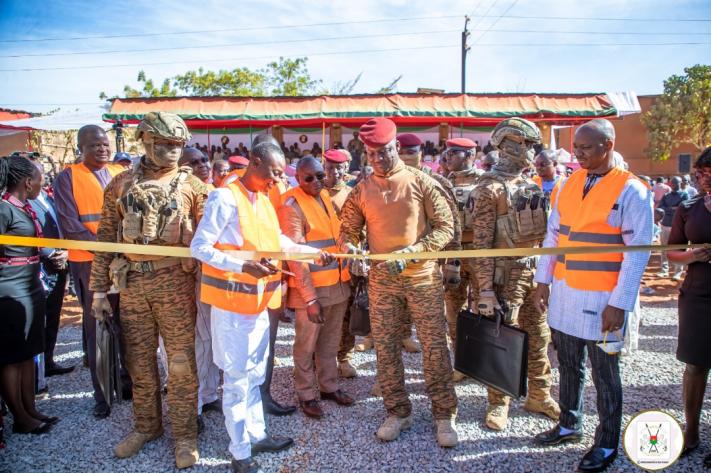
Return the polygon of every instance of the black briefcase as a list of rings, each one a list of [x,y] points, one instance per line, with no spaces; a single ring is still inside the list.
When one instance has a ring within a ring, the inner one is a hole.
[[[361,336],[366,336],[370,335],[371,331],[369,311],[369,302],[367,288],[367,278],[358,277],[351,306],[349,307],[350,313],[350,319],[349,330],[352,335]]]
[[[503,324],[503,312],[497,309],[495,318],[484,317],[466,309],[459,313],[457,321],[457,333],[455,351],[455,369],[491,387],[516,398],[525,396],[527,391],[527,366],[528,334],[521,329]]]

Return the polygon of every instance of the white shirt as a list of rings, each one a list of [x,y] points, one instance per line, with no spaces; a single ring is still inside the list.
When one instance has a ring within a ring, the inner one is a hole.
[[[617,286],[611,292],[603,291],[586,291],[569,287],[564,279],[558,280],[553,277],[556,255],[544,255],[540,257],[535,277],[537,283],[552,284],[548,312],[548,320],[550,327],[575,337],[590,340],[603,340],[603,335],[601,329],[603,309],[608,305],[622,309],[628,312],[633,310],[638,294],[640,282],[649,258],[650,252],[624,252]],[[653,237],[653,204],[652,193],[637,179],[628,180],[607,219],[609,225],[621,228],[622,236],[625,245],[650,245]],[[557,201],[549,217],[547,234],[542,247],[557,247],[560,221]],[[566,182],[563,181],[558,194],[560,199]],[[611,341],[617,339],[610,334],[607,339]]]
[[[220,270],[241,273],[244,261],[224,252],[214,248],[215,243],[229,244],[241,247],[245,243],[241,230],[236,201],[230,189],[224,188],[218,188],[210,193],[204,209],[204,214],[195,232],[190,248],[193,257]],[[282,252],[318,254],[320,250],[304,245],[297,244],[280,232],[279,239]],[[249,200],[256,205],[256,194],[248,191]]]
[[[686,192],[690,200],[691,199],[692,199],[698,195],[698,190],[697,190],[692,186],[687,184],[686,188],[680,189],[681,191]]]

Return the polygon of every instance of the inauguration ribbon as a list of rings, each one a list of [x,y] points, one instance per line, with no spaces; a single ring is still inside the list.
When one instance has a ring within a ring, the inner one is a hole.
[[[684,250],[698,248],[711,248],[711,243],[700,244],[654,245],[574,247],[483,249],[403,253],[373,254],[355,254],[335,253],[331,254],[336,258],[364,259],[384,261],[391,260],[404,260],[487,258],[500,257],[523,257],[545,255],[591,254]],[[57,239],[4,235],[0,235],[0,244],[17,246],[44,247],[114,253],[123,253],[170,257],[192,258],[189,248],[167,246]],[[314,260],[314,254],[305,253],[272,252],[254,251],[230,250],[225,252],[241,260],[252,261],[264,258],[297,261]]]

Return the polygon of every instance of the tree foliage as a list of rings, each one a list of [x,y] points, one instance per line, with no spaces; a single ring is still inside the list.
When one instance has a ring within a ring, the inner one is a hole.
[[[700,151],[711,144],[711,66],[705,65],[695,65],[684,70],[685,76],[673,75],[664,82],[664,92],[650,109],[642,116],[642,121],[649,133],[649,147],[646,151],[653,160],[665,160],[669,158],[673,147],[683,143],[693,144]]]
[[[135,88],[127,84],[124,88],[124,98],[145,97],[170,97],[179,95],[192,96],[300,96],[320,93],[321,81],[312,78],[308,69],[307,58],[292,59],[280,57],[278,61],[271,62],[265,68],[254,70],[244,67],[236,68],[232,70],[206,71],[201,68],[166,79],[157,87],[152,79],[148,79],[143,70],[138,73],[137,82],[143,87]],[[102,91],[100,98],[104,99],[108,96]]]

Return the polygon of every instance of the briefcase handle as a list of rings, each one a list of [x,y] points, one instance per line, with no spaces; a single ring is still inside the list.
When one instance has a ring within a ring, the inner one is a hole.
[[[494,310],[494,316],[496,323],[496,329],[495,336],[499,338],[500,332],[500,328],[502,323],[505,318],[505,314],[508,310],[507,303],[499,301],[500,308]],[[479,314],[478,310],[474,310],[472,304],[472,289],[470,285],[468,288],[467,303],[467,307],[469,312],[473,314],[477,314],[479,318],[477,322],[479,322],[483,316],[482,314]]]

